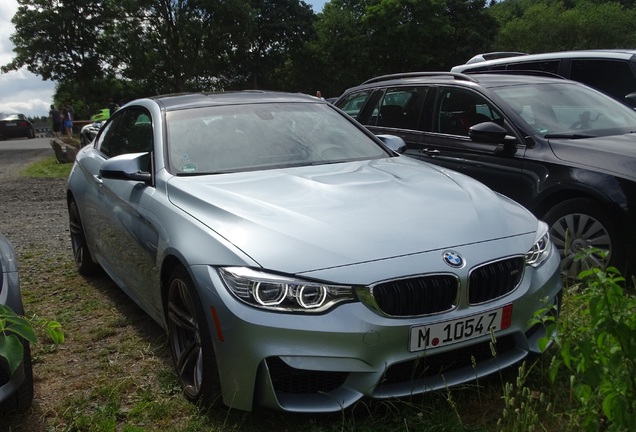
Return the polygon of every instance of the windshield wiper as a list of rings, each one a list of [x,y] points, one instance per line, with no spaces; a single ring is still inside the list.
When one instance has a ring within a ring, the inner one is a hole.
[[[551,138],[556,139],[579,139],[592,138],[596,137],[594,135],[575,133],[551,133],[553,134],[548,134],[544,135],[544,138],[549,139]]]

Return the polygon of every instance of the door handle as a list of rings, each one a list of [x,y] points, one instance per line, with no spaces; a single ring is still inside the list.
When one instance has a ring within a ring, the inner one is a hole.
[[[428,155],[437,155],[441,154],[440,150],[434,149],[430,149],[426,148],[419,151],[422,153],[424,153]]]

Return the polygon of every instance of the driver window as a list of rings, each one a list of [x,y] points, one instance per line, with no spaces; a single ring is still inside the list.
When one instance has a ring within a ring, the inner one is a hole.
[[[461,89],[449,88],[440,90],[436,122],[437,132],[454,135],[468,136],[469,129],[476,124],[491,121],[502,124],[503,120],[494,107],[490,104],[481,96],[472,92]]]
[[[97,144],[97,149],[107,157],[112,157],[123,154],[142,152],[150,152],[153,148],[153,131],[150,114],[144,109],[137,107],[133,107],[118,112],[100,135]]]

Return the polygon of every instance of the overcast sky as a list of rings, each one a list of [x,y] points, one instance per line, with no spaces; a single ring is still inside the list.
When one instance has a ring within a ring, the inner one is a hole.
[[[0,73],[0,112],[20,112],[30,117],[39,116],[47,116],[55,89],[55,82],[45,81],[39,77],[29,72],[25,67],[20,70],[4,74]],[[9,39],[14,30],[11,20],[18,8],[17,0],[0,0],[0,65],[5,65],[11,62],[14,56],[13,45]],[[304,0],[312,6],[315,12],[320,12],[326,0]]]

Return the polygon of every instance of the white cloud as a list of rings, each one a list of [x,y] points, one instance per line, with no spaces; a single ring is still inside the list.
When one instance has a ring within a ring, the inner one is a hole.
[[[21,69],[4,74],[0,74],[0,112],[19,112],[29,116],[47,116],[55,89],[55,82],[45,81],[30,72],[25,68]],[[11,20],[17,10],[18,5],[16,0],[0,0],[0,65],[8,64],[14,58],[13,45],[9,38],[15,30]]]

